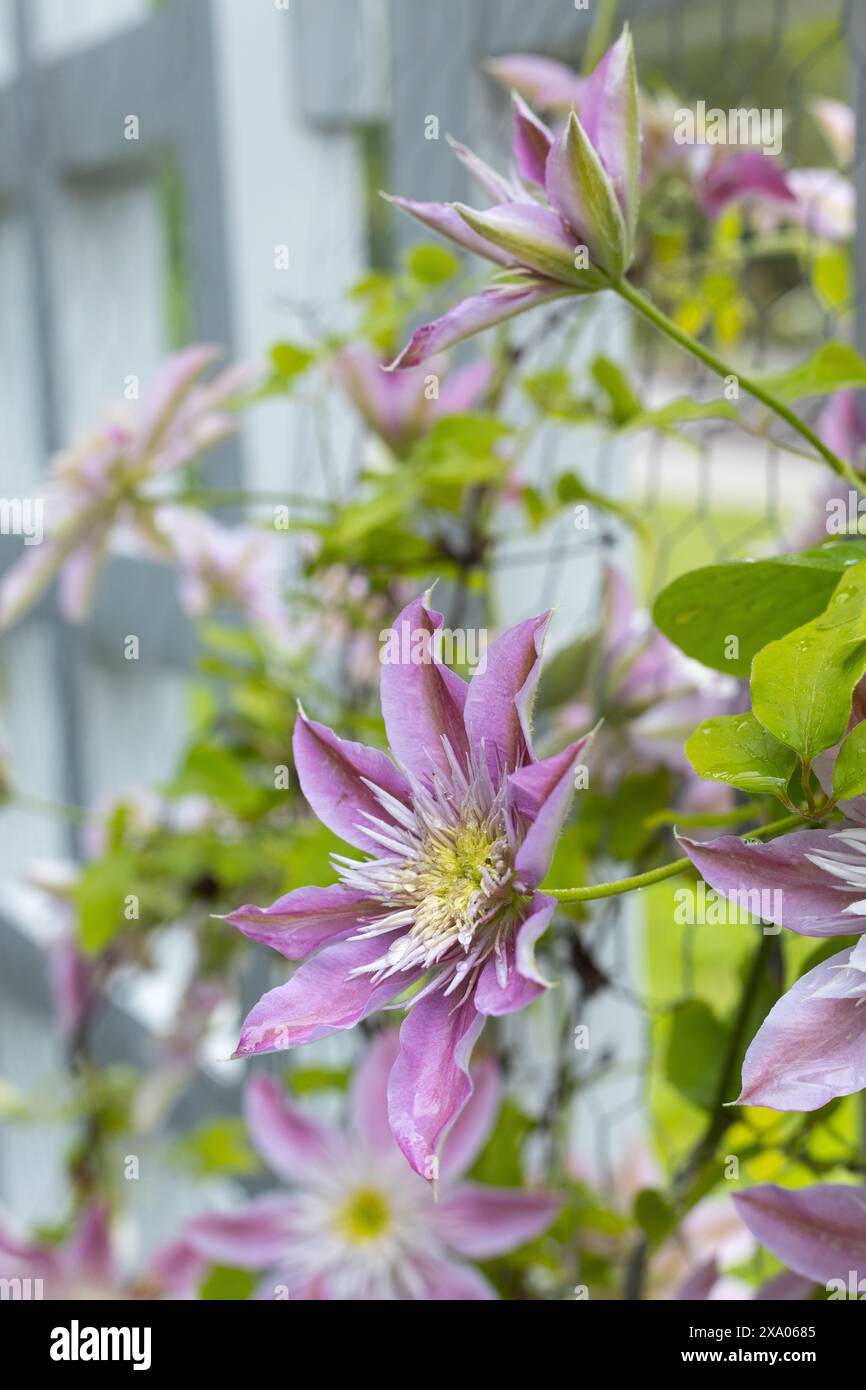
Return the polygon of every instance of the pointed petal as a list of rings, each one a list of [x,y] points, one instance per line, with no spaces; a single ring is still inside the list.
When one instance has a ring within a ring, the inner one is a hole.
[[[388,644],[382,649],[380,687],[381,705],[390,747],[399,763],[421,780],[428,782],[435,767],[449,777],[450,767],[441,742],[445,737],[458,760],[465,761],[468,751],[463,715],[468,686],[441,661],[433,638],[443,625],[442,614],[427,609],[422,596],[404,607],[392,628]]]
[[[377,984],[373,983],[369,974],[352,975],[353,971],[374,963],[382,954],[381,939],[374,937],[362,941],[352,940],[329,947],[299,968],[287,983],[268,992],[258,1002],[244,1022],[236,1056],[245,1056],[284,1050],[351,1027],[413,984],[413,978],[408,972],[395,975]]]
[[[98,1285],[110,1285],[114,1272],[114,1264],[108,1210],[102,1201],[92,1201],[82,1212],[75,1230],[64,1253],[64,1257],[75,1274]]]
[[[855,1283],[866,1276],[866,1192],[863,1187],[838,1184],[822,1184],[790,1191],[773,1184],[763,1184],[733,1195],[739,1215],[755,1237],[792,1270],[819,1283],[841,1278],[847,1287],[850,1275],[855,1274]]]
[[[556,212],[533,203],[514,202],[493,207],[482,212],[457,202],[454,207],[471,229],[508,253],[518,263],[544,276],[572,287],[589,291],[604,288],[607,281],[595,269],[579,269],[574,262],[581,237],[566,226]]]
[[[431,1256],[426,1256],[414,1263],[416,1271],[423,1281],[425,1300],[457,1302],[472,1301],[492,1301],[498,1298],[497,1293],[480,1272],[469,1266],[452,1261]]]
[[[502,249],[471,230],[453,205],[434,202],[421,202],[390,195],[383,195],[385,199],[407,213],[418,221],[455,243],[463,249],[508,268],[517,264],[515,258]]]
[[[843,847],[833,832],[825,830],[805,830],[781,837],[767,844],[745,843],[736,836],[723,836],[703,844],[679,836],[679,843],[711,888],[767,920],[801,934],[816,936],[849,935],[862,929],[862,919],[844,911],[849,904],[866,897],[866,890],[847,887],[836,877],[814,864],[807,856],[813,854],[824,856],[838,853]]]
[[[389,1127],[387,1098],[388,1078],[399,1052],[399,1038],[396,1029],[387,1029],[376,1037],[368,1046],[355,1072],[351,1093],[352,1130],[370,1151],[377,1154],[394,1154],[394,1138]]]
[[[341,739],[328,727],[310,720],[301,712],[295,724],[293,739],[293,752],[301,790],[319,819],[344,840],[356,847],[374,855],[381,853],[380,844],[366,831],[366,815],[392,825],[396,823],[366,783],[370,781],[406,805],[411,795],[406,780],[384,753],[362,744]]]
[[[850,1094],[866,1086],[866,1012],[863,1008],[864,972],[856,969],[837,969],[847,964],[855,948],[848,948],[808,972],[779,1000],[768,1015],[746,1053],[743,1064],[743,1084],[738,1103],[765,1106],[779,1110],[815,1110],[837,1096]],[[839,992],[847,981],[852,991],[846,995]]]
[[[543,187],[545,179],[545,167],[553,139],[551,132],[516,92],[512,96],[515,129],[513,143],[513,153],[517,167],[523,177]]]
[[[612,180],[621,207],[625,215],[629,241],[633,244],[640,199],[640,122],[638,89],[632,37],[627,24],[620,37],[604,56],[588,80],[580,108],[581,123]]]
[[[469,172],[496,203],[511,202],[515,196],[515,191],[508,179],[494,169],[467,147],[461,143],[447,137],[450,146],[456,156]]]
[[[560,753],[520,769],[508,777],[510,800],[517,810],[532,821],[515,859],[516,872],[528,888],[536,888],[546,875],[573,795],[575,771],[592,735],[588,735],[570,745]]]
[[[458,1178],[471,1167],[482,1150],[493,1129],[500,1102],[501,1082],[499,1069],[493,1057],[484,1055],[472,1067],[473,1091],[449,1132],[445,1141],[440,1160],[440,1178],[444,1180]]]
[[[473,1046],[483,1027],[485,1017],[477,1012],[471,998],[455,1008],[453,997],[445,997],[441,990],[427,996],[411,1008],[400,1030],[401,1050],[390,1076],[388,1091],[389,1121],[396,1141],[413,1169],[429,1181],[437,1177],[435,1161],[441,1141],[471,1095],[473,1087],[469,1074],[469,1060]]]
[[[156,448],[173,416],[203,373],[220,355],[220,349],[215,345],[193,344],[175,353],[164,360],[151,381],[142,401],[136,434],[136,442],[131,453],[133,457],[141,458]]]
[[[672,1297],[677,1301],[702,1301],[708,1299],[711,1292],[719,1280],[720,1272],[715,1256],[711,1256],[696,1266],[678,1286]]]
[[[756,1301],[807,1301],[814,1290],[814,1281],[791,1270],[785,1270],[764,1283],[756,1291],[754,1297]]]
[[[698,195],[701,205],[709,217],[716,217],[729,205],[750,196],[757,196],[788,204],[797,204],[797,198],[782,168],[761,152],[753,150],[731,156],[713,165],[698,186]]]
[[[390,370],[414,366],[435,354],[481,331],[529,310],[551,302],[571,292],[561,283],[525,276],[511,283],[494,284],[480,292],[461,301],[440,318],[418,328],[406,346],[390,366]]]
[[[285,1257],[298,1224],[301,1209],[298,1201],[283,1194],[268,1194],[255,1198],[238,1211],[224,1213],[210,1213],[193,1219],[184,1230],[184,1240],[191,1249],[212,1263],[247,1269],[266,1269]]]
[[[478,1010],[487,1015],[499,1016],[517,1011],[535,1000],[549,985],[539,974],[534,959],[534,945],[548,927],[557,905],[556,900],[537,893],[533,900],[534,911],[505,945],[505,984],[500,984],[496,958],[490,957],[482,970],[475,995],[475,1003]]]
[[[377,909],[364,894],[338,884],[326,887],[306,887],[295,890],[277,899],[271,907],[263,909],[252,905],[243,905],[227,915],[226,919],[246,936],[276,950],[289,960],[301,960],[325,944],[337,942],[356,931],[361,920]]]
[[[58,608],[68,622],[79,623],[85,622],[90,613],[97,580],[106,558],[107,546],[107,531],[96,531],[73,552],[62,566],[58,578]]]
[[[615,276],[621,275],[630,263],[630,244],[622,210],[613,185],[598,155],[576,115],[572,112],[564,129],[554,142],[547,164],[546,189],[550,201],[571,229],[576,242],[586,242],[592,261]]]
[[[434,420],[454,414],[470,412],[479,406],[494,377],[493,362],[481,358],[449,373],[441,386],[438,400],[430,403],[428,418]]]
[[[484,670],[479,667],[470,681],[465,708],[466,729],[471,746],[480,746],[483,741],[492,778],[495,786],[504,774],[531,760],[530,727],[532,702],[540,673],[543,642],[550,618],[549,612],[510,628],[492,643],[485,656]]]
[[[276,1079],[271,1077],[255,1077],[248,1082],[244,1095],[244,1116],[251,1139],[256,1149],[274,1173],[291,1184],[316,1187],[318,1179],[338,1160],[343,1147],[337,1135],[289,1101],[284,1089]]]
[[[580,76],[564,63],[537,55],[511,54],[488,60],[484,66],[503,85],[518,92],[527,100],[544,110],[579,108],[588,80]]]
[[[551,1194],[465,1183],[439,1200],[433,1214],[436,1231],[447,1246],[461,1254],[474,1259],[487,1259],[511,1251],[542,1234],[551,1224],[563,1203]]]

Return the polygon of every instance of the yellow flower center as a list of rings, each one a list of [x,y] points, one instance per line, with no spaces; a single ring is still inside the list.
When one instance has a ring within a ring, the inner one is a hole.
[[[337,1225],[340,1233],[352,1243],[362,1243],[380,1238],[392,1224],[392,1218],[389,1206],[383,1194],[375,1189],[357,1189],[338,1214]]]

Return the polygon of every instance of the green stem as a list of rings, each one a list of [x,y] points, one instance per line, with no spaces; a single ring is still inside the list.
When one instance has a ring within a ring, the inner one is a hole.
[[[692,867],[692,862],[687,856],[658,868],[619,880],[573,888],[550,888],[542,886],[539,891],[555,898],[564,903],[591,901],[620,895],[638,890],[682,873]],[[772,838],[807,822],[807,817],[797,814],[782,818],[756,830],[747,832],[739,838],[746,840]]]
[[[854,469],[825,444],[823,440],[785,404],[762,387],[759,382],[732,368],[710,349],[693,338],[628,282],[622,279],[611,283],[615,292],[664,334],[722,378],[735,377],[741,387],[785,422],[813,448],[834,471],[860,493],[866,495],[866,480],[860,478]]]
[[[645,818],[643,823],[647,831],[669,825],[677,825],[687,827],[705,827],[735,825],[753,818],[758,808],[754,803],[739,806],[727,812],[711,813],[685,813],[668,809],[655,812]],[[796,812],[796,808],[790,808]]]

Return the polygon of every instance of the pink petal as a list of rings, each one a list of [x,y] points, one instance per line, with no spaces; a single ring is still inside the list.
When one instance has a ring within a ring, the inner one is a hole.
[[[114,1266],[109,1218],[106,1204],[94,1199],[81,1213],[76,1227],[64,1252],[64,1260],[72,1274],[99,1285],[109,1284],[113,1278]]]
[[[451,415],[465,413],[473,410],[480,404],[492,381],[494,374],[493,363],[484,359],[478,359],[448,374],[441,386],[438,400],[430,403],[428,417],[431,421]]]
[[[485,1015],[501,1016],[517,1011],[535,1000],[548,986],[538,972],[534,960],[534,947],[537,940],[547,929],[557,905],[556,900],[537,893],[533,900],[534,910],[507,942],[505,950],[505,982],[501,985],[495,957],[489,958],[482,970],[475,993],[475,1007]]]
[[[351,1097],[352,1117],[352,1130],[373,1153],[390,1154],[394,1152],[394,1139],[388,1123],[388,1107],[387,1100],[388,1078],[399,1052],[399,1038],[395,1029],[387,1029],[376,1037],[368,1046],[354,1074]]]
[[[545,179],[545,166],[552,142],[552,134],[548,128],[532,111],[517,93],[512,95],[515,130],[512,148],[517,166],[522,176],[543,187]]]
[[[838,878],[814,864],[806,855],[834,855],[845,848],[836,831],[804,829],[765,844],[745,843],[735,836],[724,836],[702,844],[679,836],[682,847],[707,883],[718,893],[743,905],[764,919],[800,934],[819,937],[853,934],[863,929],[864,918],[844,912],[847,906],[863,897],[863,890],[849,887]]]
[[[496,203],[511,201],[515,196],[516,191],[509,181],[463,144],[449,138],[449,143],[455,155],[480,185]]]
[[[549,612],[510,628],[492,643],[487,653],[484,668],[476,670],[470,682],[464,712],[467,733],[471,746],[478,747],[483,743],[494,785],[508,772],[531,760],[530,728],[532,703],[540,673],[542,648],[550,617]]]
[[[98,532],[82,544],[71,554],[62,567],[59,574],[58,605],[63,616],[70,622],[80,623],[85,621],[90,613],[95,586],[106,557],[107,532]]]
[[[212,345],[191,345],[165,359],[153,378],[142,401],[138,423],[136,444],[130,455],[140,458],[152,451],[158,444],[170,420],[203,373],[220,355],[220,349]]]
[[[574,230],[564,224],[558,212],[531,202],[510,202],[481,212],[458,202],[454,207],[473,230],[504,250],[521,265],[554,281],[561,281],[569,287],[585,291],[602,288],[607,283],[597,270],[577,268],[575,255],[579,242]]]
[[[508,776],[509,794],[515,807],[524,814],[532,816],[532,822],[515,859],[515,868],[523,883],[530,889],[537,887],[546,876],[574,791],[575,770],[592,735],[588,735],[550,758],[529,765]]]
[[[434,202],[419,202],[396,196],[384,195],[387,201],[395,205],[426,226],[444,236],[462,248],[502,266],[511,267],[517,264],[515,258],[470,229],[453,205]],[[414,365],[407,362],[405,366]]]
[[[405,805],[410,797],[408,783],[384,753],[359,743],[343,740],[324,725],[308,720],[302,710],[294,726],[293,753],[301,789],[319,819],[348,843],[371,854],[381,853],[381,845],[367,830],[369,816],[393,826],[396,822],[367,784],[371,782]]]
[[[828,1183],[790,1191],[773,1184],[764,1184],[733,1195],[740,1216],[754,1236],[792,1270],[819,1283],[841,1278],[847,1284],[852,1272],[855,1283],[866,1276],[866,1193],[862,1187]]]
[[[284,1258],[297,1227],[300,1208],[298,1201],[283,1194],[266,1194],[251,1201],[243,1208],[235,1212],[207,1214],[193,1219],[184,1230],[183,1239],[192,1250],[212,1263],[252,1269],[265,1269]]]
[[[435,1159],[441,1141],[472,1093],[473,1085],[469,1075],[469,1060],[473,1046],[483,1027],[485,1017],[477,1012],[471,999],[456,1007],[454,997],[445,997],[441,990],[427,996],[410,1009],[400,1031],[400,1053],[390,1075],[388,1091],[389,1121],[396,1141],[413,1169],[430,1181],[437,1177]]]
[[[440,1158],[440,1177],[444,1180],[457,1178],[472,1166],[492,1133],[499,1107],[501,1090],[500,1072],[494,1058],[484,1055],[471,1067],[472,1093],[449,1131]]]
[[[306,887],[295,890],[279,898],[271,907],[263,909],[252,905],[243,905],[227,915],[226,919],[246,936],[278,951],[288,960],[302,960],[322,946],[339,941],[356,931],[362,919],[377,909],[365,895],[340,885],[325,887]]]
[[[425,1284],[425,1300],[455,1302],[496,1300],[498,1295],[480,1272],[468,1266],[449,1260],[429,1256],[415,1262],[416,1269]]]
[[[726,158],[712,165],[699,187],[699,199],[708,216],[716,217],[730,204],[751,196],[756,196],[794,205],[797,200],[783,169],[770,158],[758,151],[747,151]]]
[[[434,1211],[434,1220],[437,1233],[450,1249],[474,1259],[485,1259],[504,1254],[537,1237],[549,1227],[562,1205],[559,1199],[549,1194],[466,1183],[440,1199]]]
[[[612,180],[633,240],[639,203],[640,163],[640,134],[637,85],[632,38],[626,25],[620,37],[606,53],[587,81],[580,107],[580,121]]]
[[[746,1053],[743,1064],[743,1084],[738,1103],[764,1106],[780,1110],[815,1110],[836,1097],[850,1094],[866,1087],[866,1013],[863,1008],[864,971],[844,967],[857,947],[842,951],[803,975],[771,1010]]]
[[[407,345],[391,364],[390,370],[414,366],[433,355],[477,333],[531,309],[551,302],[566,294],[579,292],[560,283],[526,275],[511,283],[493,284],[479,293],[461,301],[440,318],[417,329]]]
[[[332,1168],[342,1152],[342,1144],[335,1133],[306,1114],[289,1100],[279,1082],[270,1077],[255,1077],[247,1085],[244,1097],[244,1115],[252,1142],[274,1173],[292,1184],[315,1187],[318,1180]]]
[[[536,55],[514,54],[501,56],[488,61],[485,66],[490,73],[506,86],[518,92],[529,101],[543,109],[562,109],[579,108],[588,82],[564,63]]]
[[[719,1279],[720,1273],[716,1258],[712,1256],[698,1264],[679,1285],[672,1296],[675,1301],[702,1301],[708,1298]]]
[[[463,715],[468,685],[439,661],[433,636],[443,625],[442,614],[428,610],[423,599],[419,597],[406,606],[399,615],[392,630],[396,651],[389,656],[388,646],[383,650],[380,683],[381,706],[390,746],[397,761],[422,781],[428,781],[436,768],[450,779],[450,764],[443,748],[443,738],[447,740],[455,756],[465,764],[468,751]]]
[[[352,971],[370,965],[382,955],[381,938],[373,937],[361,941],[351,940],[327,948],[299,968],[287,983],[268,992],[259,1001],[245,1020],[236,1054],[238,1057],[283,1050],[330,1035],[336,1031],[350,1028],[411,985],[414,977],[402,972],[375,985],[367,972],[353,976]]]

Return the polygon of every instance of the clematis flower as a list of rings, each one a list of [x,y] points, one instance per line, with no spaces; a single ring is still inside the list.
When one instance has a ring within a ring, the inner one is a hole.
[[[824,1285],[831,1295],[862,1298],[861,1280],[866,1280],[866,1188],[841,1184],[822,1184],[789,1191],[774,1184],[763,1184],[733,1195],[740,1217],[759,1241],[802,1279]]]
[[[639,200],[640,144],[637,83],[632,42],[627,26],[586,83],[579,117],[572,111],[562,132],[555,137],[519,96],[514,97],[515,133],[513,147],[516,170],[508,176],[499,173],[462,145],[454,144],[456,155],[495,203],[484,212],[464,205],[391,199],[396,205],[463,248],[494,262],[502,269],[491,285],[448,311],[443,317],[418,329],[391,367],[409,368],[464,338],[532,308],[567,295],[581,295],[603,289],[627,270],[632,258]]]
[[[192,1298],[204,1267],[203,1258],[181,1240],[163,1246],[150,1258],[140,1275],[130,1276],[122,1273],[113,1245],[107,1207],[95,1198],[81,1212],[69,1236],[60,1244],[20,1239],[0,1226],[0,1278],[30,1281],[28,1297],[57,1301],[147,1298]]]
[[[866,1082],[866,938],[862,938],[804,974],[771,1010],[745,1055],[740,1103],[765,1106],[780,1110],[814,1110],[836,1097],[860,1091]],[[708,884],[719,893],[740,903],[760,902],[760,916],[797,933],[817,937],[848,936],[866,931],[866,827],[849,822],[840,829],[801,830],[764,845],[725,836],[700,845],[683,838],[682,846]],[[861,817],[866,798],[847,805],[848,815]]]
[[[476,1184],[462,1178],[488,1139],[498,1109],[499,1081],[496,1066],[486,1059],[476,1070],[476,1090],[445,1144],[438,1201],[424,1181],[408,1169],[393,1142],[387,1123],[387,1082],[400,1046],[392,1030],[373,1041],[356,1073],[351,1100],[351,1125],[345,1130],[325,1127],[286,1099],[279,1082],[259,1077],[248,1084],[245,1097],[246,1120],[253,1142],[273,1171],[291,1185],[291,1193],[267,1193],[236,1212],[199,1217],[185,1229],[184,1241],[211,1262],[271,1272],[258,1294],[267,1298],[280,1285],[292,1300],[486,1300],[498,1297],[488,1281],[467,1261],[500,1256],[543,1233],[554,1218],[561,1203],[548,1193]]]
[[[548,987],[534,960],[534,946],[550,923],[557,901],[540,891],[573,791],[576,768],[589,740],[584,737],[552,757],[537,762],[530,746],[530,713],[549,614],[522,622],[496,639],[468,684],[442,664],[436,645],[443,618],[418,598],[403,610],[392,633],[401,649],[393,662],[382,651],[381,704],[394,762],[378,750],[344,740],[301,712],[294,729],[294,759],[302,791],[321,821],[366,857],[334,856],[340,884],[294,890],[266,909],[243,905],[227,918],[247,936],[271,946],[292,961],[312,956],[287,983],[265,994],[246,1019],[236,1055],[246,1056],[295,1046],[347,1028],[414,989],[401,1030],[401,1050],[389,1080],[389,1112],[393,1133],[413,1169],[432,1177],[438,1145],[471,1094],[468,1060],[487,1016],[513,1013],[535,999]]]
[[[223,605],[234,607],[253,624],[269,632],[277,641],[286,642],[293,634],[282,595],[283,557],[277,536],[251,526],[225,527],[203,512],[192,508],[160,507],[154,517],[155,530],[165,539],[169,553],[179,564],[181,602],[187,612],[198,618]]]
[[[352,344],[340,350],[333,359],[333,373],[366,422],[385,442],[394,453],[400,456],[441,418],[471,411],[480,403],[491,382],[493,371],[492,363],[479,359],[448,373],[444,358],[432,359],[424,370],[408,370],[395,375],[382,370],[387,365],[362,345]],[[430,377],[441,378],[436,396],[429,397]]]
[[[108,423],[72,450],[59,454],[52,464],[46,507],[45,537],[9,569],[0,584],[0,629],[10,626],[31,606],[58,575],[60,611],[71,621],[84,621],[89,611],[93,589],[112,540],[122,533],[139,551],[164,558],[164,542],[153,526],[153,504],[148,488],[230,434],[234,423],[225,406],[249,376],[246,368],[232,367],[205,383],[202,375],[220,354],[216,347],[195,344],[165,359],[142,400],[135,420]]]

